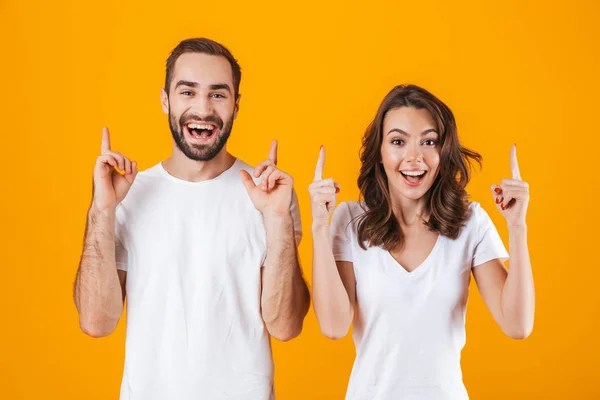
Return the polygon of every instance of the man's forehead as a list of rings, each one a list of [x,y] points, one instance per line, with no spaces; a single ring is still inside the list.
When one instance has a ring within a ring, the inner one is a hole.
[[[232,84],[233,79],[231,66],[226,58],[222,56],[199,53],[184,53],[179,57],[175,63],[173,72],[172,81],[176,82],[182,80],[195,82],[202,86],[218,83],[225,83]]]

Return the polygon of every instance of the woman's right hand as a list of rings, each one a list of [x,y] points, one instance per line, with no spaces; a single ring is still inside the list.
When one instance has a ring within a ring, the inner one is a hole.
[[[136,161],[132,162],[126,157],[120,153],[111,151],[110,140],[110,134],[106,126],[103,130],[101,150],[101,154],[97,159],[94,169],[93,180],[94,185],[93,198],[93,205],[97,211],[103,211],[109,209],[114,209],[126,196],[138,172]],[[117,169],[124,171],[123,175]]]
[[[329,219],[336,206],[337,194],[340,190],[340,186],[332,178],[322,179],[325,159],[325,148],[321,145],[320,152],[315,171],[314,179],[309,188],[311,202],[312,216],[312,227],[313,231],[323,228],[328,228],[329,223]]]

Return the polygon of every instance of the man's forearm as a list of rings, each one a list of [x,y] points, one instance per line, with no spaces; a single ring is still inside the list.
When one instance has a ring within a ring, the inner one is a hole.
[[[115,209],[99,211],[92,205],[88,213],[84,246],[76,279],[74,291],[75,304],[79,313],[81,329],[91,336],[97,337],[106,336],[114,330],[123,311],[123,298],[115,260],[115,237],[114,233],[115,221]]]
[[[289,340],[299,335],[302,329],[303,321],[308,310],[310,301],[308,290],[300,269],[296,244],[294,233],[292,216],[288,214],[283,216],[264,216],[267,239],[267,258],[263,272],[262,281],[262,296],[261,301],[263,318],[271,335],[280,340]]]

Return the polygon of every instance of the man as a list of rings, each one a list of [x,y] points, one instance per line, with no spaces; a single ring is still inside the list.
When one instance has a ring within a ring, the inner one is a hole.
[[[165,88],[161,92],[162,109],[168,116],[174,143],[171,158],[139,174],[136,162],[111,149],[108,129],[103,130],[102,151],[95,164],[93,200],[88,215],[84,248],[76,279],[74,295],[82,330],[93,337],[109,335],[116,328],[127,295],[127,331],[125,366],[121,389],[121,400],[178,399],[220,399],[273,400],[273,367],[269,335],[285,342],[299,335],[309,306],[309,294],[299,266],[296,248],[301,236],[300,218],[292,178],[277,168],[277,143],[273,141],[268,159],[253,169],[227,152],[226,143],[239,109],[241,72],[238,63],[226,48],[211,39],[185,39],[172,52],[167,61]]]

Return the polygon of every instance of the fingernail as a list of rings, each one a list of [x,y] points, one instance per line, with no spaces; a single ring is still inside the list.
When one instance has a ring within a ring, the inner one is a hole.
[[[338,187],[336,187],[336,194],[340,192],[340,188]]]
[[[496,199],[496,204],[498,204],[503,200],[499,197],[497,198]]]
[[[504,204],[501,204],[501,209],[504,210],[505,210],[505,208]]]
[[[320,147],[320,151],[323,147],[323,146],[322,144]]]
[[[503,191],[499,188],[496,188],[494,189],[495,193],[499,194]]]

